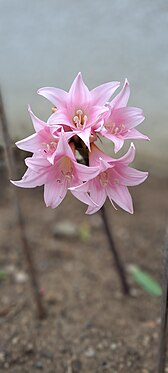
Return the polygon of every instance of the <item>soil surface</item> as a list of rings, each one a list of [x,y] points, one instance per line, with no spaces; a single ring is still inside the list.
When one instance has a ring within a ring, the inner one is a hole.
[[[131,288],[131,296],[127,297],[122,295],[120,284],[99,213],[89,217],[84,214],[86,207],[69,195],[57,209],[53,210],[44,206],[42,189],[19,190],[19,197],[26,223],[26,230],[33,253],[40,284],[41,292],[47,313],[47,318],[41,321],[38,319],[20,239],[12,187],[8,183],[6,174],[1,177],[0,194],[0,316],[0,371],[14,373],[34,373],[39,371],[46,373],[101,373],[105,372],[116,373],[152,373],[157,371],[160,318],[160,297],[155,297],[147,293],[136,285],[128,273],[128,278]],[[108,202],[106,207],[114,240],[126,267],[132,263],[138,265],[161,283],[163,242],[168,213],[168,179],[151,175],[143,185],[130,189],[134,200],[135,212],[133,216],[119,209],[116,212]],[[57,230],[61,223],[67,230],[64,236]]]

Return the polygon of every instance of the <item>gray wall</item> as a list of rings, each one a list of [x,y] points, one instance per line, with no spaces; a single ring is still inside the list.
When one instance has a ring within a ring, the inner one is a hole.
[[[27,106],[29,102],[37,115],[46,119],[51,106],[42,98],[35,93],[38,88],[44,86],[56,86],[68,89],[71,82],[78,71],[82,71],[85,80],[89,87],[111,80],[119,80],[123,83],[125,76],[130,80],[132,91],[130,104],[144,108],[146,120],[140,128],[152,139],[151,143],[145,142],[138,144],[139,154],[148,162],[151,158],[154,166],[159,160],[158,165],[167,167],[168,110],[168,3],[164,0],[153,1],[149,0],[95,0],[73,1],[67,0],[0,0],[0,84],[2,88],[7,112],[13,138],[21,138],[33,132],[27,112]]]

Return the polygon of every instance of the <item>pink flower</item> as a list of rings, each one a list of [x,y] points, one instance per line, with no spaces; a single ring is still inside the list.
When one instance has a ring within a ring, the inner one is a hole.
[[[34,153],[38,156],[40,156],[48,159],[52,164],[53,162],[60,135],[62,127],[61,125],[55,125],[51,126],[47,123],[41,120],[34,115],[29,105],[28,110],[31,117],[34,128],[36,132],[35,133],[20,141],[16,142],[17,147],[23,150],[28,151]],[[66,132],[65,136],[67,140],[71,137],[71,133],[67,132]]]
[[[144,115],[142,110],[138,108],[134,107],[127,107],[127,103],[130,95],[130,88],[128,82],[126,78],[124,86],[120,93],[107,105],[109,109],[104,120],[104,124],[100,131],[101,135],[111,140],[115,144],[114,151],[117,152],[120,150],[124,143],[124,140],[129,139],[142,139],[149,140],[149,138],[138,131],[135,127],[141,123],[144,119]]]
[[[106,137],[114,143],[115,152],[119,151],[126,139],[149,139],[134,128],[143,121],[144,117],[142,110],[134,107],[127,107],[130,91],[129,84],[126,79],[123,89],[111,102],[107,102],[118,87],[118,82],[106,83],[90,91],[84,83],[80,72],[70,87],[69,92],[56,88],[42,88],[37,92],[47,98],[54,104],[54,112],[49,118],[47,122],[42,121],[34,115],[29,107],[29,111],[35,130],[34,134],[16,143],[19,148],[33,153],[32,157],[27,158],[25,162],[28,168],[22,179],[18,181],[11,181],[16,185],[23,188],[33,188],[44,184],[44,198],[46,205],[55,208],[62,202],[68,190],[78,199],[88,205],[87,213],[91,214],[99,210],[103,205],[107,197],[111,200],[111,204],[115,203],[128,212],[133,213],[132,199],[127,187],[140,184],[145,180],[148,174],[128,167],[135,155],[135,149],[133,143],[126,155],[118,159],[113,159],[100,150],[95,144],[99,135]],[[76,158],[77,154],[83,157],[79,160],[83,162],[88,166],[78,163]]]
[[[112,95],[119,86],[119,82],[115,82],[107,83],[97,87],[90,91],[84,83],[82,77],[81,73],[79,73],[72,84],[69,92],[56,88],[48,88],[48,87],[39,89],[38,93],[43,96],[50,100],[56,107],[56,111],[52,114],[48,121],[49,125],[54,124],[63,126],[65,130],[72,130],[74,135],[78,135],[84,142],[90,149],[90,136],[94,130],[95,125],[97,129],[97,124],[102,121],[103,117],[108,110],[108,108],[104,106],[106,102]]]
[[[62,201],[66,195],[67,191],[69,187],[73,187],[91,179],[93,177],[97,175],[99,171],[98,167],[88,167],[84,165],[77,163],[76,159],[74,155],[74,148],[72,143],[71,147],[67,142],[63,132],[61,133],[57,147],[55,153],[54,162],[52,165],[48,160],[48,159],[41,156],[34,155],[26,159],[25,162],[28,167],[28,169],[22,179],[18,181],[11,181],[15,185],[24,188],[33,188],[39,186],[44,185],[44,198],[46,206],[50,206],[53,208],[57,207]],[[90,205],[94,205],[94,204],[90,197],[84,192],[79,193],[80,199],[83,202]]]
[[[126,154],[122,157],[118,159],[114,159],[108,156],[103,152],[93,143],[91,146],[91,151],[89,154],[89,160],[90,166],[99,166],[99,174],[94,177],[90,180],[83,184],[79,186],[70,188],[74,193],[75,197],[80,200],[80,195],[77,194],[82,192],[90,196],[91,200],[95,202],[95,205],[89,206],[86,212],[88,214],[92,214],[98,211],[103,205],[107,197],[109,198],[114,207],[113,201],[115,203],[123,209],[132,214],[133,212],[133,208],[132,199],[127,187],[140,184],[148,177],[148,173],[133,169],[128,166],[134,159],[135,155],[135,148],[133,144],[131,144],[130,148]]]

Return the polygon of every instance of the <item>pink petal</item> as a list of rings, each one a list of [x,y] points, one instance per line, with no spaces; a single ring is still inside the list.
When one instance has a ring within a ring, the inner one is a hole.
[[[88,114],[88,120],[86,124],[86,126],[90,126],[90,125],[94,126],[92,125],[96,124],[96,126],[98,122],[105,118],[103,117],[107,115],[105,114],[110,110],[107,107],[93,106],[92,105]]]
[[[125,129],[128,130],[140,124],[144,119],[145,118],[143,113],[142,109],[141,109],[134,107],[123,107],[125,108],[121,108],[112,110],[112,113],[109,119],[108,120],[114,123],[115,123],[116,127],[122,124],[123,125],[127,128]]]
[[[54,104],[56,108],[61,109],[59,108],[63,108],[66,106],[67,98],[67,92],[61,89],[53,87],[45,87],[40,89],[36,92],[40,95],[46,98]]]
[[[120,83],[116,81],[112,82],[111,82],[103,84],[95,88],[90,92],[91,94],[92,105],[104,105],[110,98],[118,87],[119,87]]]
[[[127,186],[133,186],[138,185],[145,181],[148,176],[148,172],[145,172],[141,171],[128,167],[123,166],[119,164],[115,168],[115,170],[113,167],[113,179],[119,180],[119,184],[121,184]]]
[[[58,159],[62,157],[64,157],[66,156],[71,159],[71,160],[76,162],[76,159],[72,150],[67,141],[66,136],[64,136],[64,132],[63,131],[60,135],[60,137],[55,154],[55,157]]]
[[[122,148],[124,144],[124,140],[122,138],[118,138],[116,137],[114,141],[114,152],[116,153]]]
[[[39,138],[37,133],[36,133],[32,135],[31,135],[24,139],[17,142],[16,143],[17,147],[20,149],[31,152],[37,152],[39,149],[40,145]]]
[[[43,185],[46,181],[46,175],[44,171],[41,175],[33,171],[28,169],[22,179],[18,181],[12,181],[11,179],[11,183],[15,185],[16,186],[24,188],[35,188],[35,187]]]
[[[112,100],[110,104],[112,108],[113,107],[118,108],[125,107],[127,104],[129,99],[130,93],[130,88],[129,83],[127,79],[125,79],[125,82],[123,88],[117,96]]]
[[[52,114],[48,119],[47,124],[52,125],[64,125],[68,126],[72,125],[73,127],[73,125],[70,121],[68,115],[67,117],[67,112],[63,110],[58,110],[58,111]]]
[[[126,165],[127,165],[132,162],[133,162],[133,161],[135,157],[135,147],[133,143],[132,142],[128,151],[125,155],[118,159],[113,159],[113,162],[118,162],[116,163],[120,162]]]
[[[83,165],[79,163],[74,163],[74,166],[77,172],[77,174],[80,180],[83,181],[87,181],[92,179],[97,176],[100,172],[100,171],[99,167],[92,167]]]
[[[109,131],[104,131],[103,134],[103,136],[107,138],[113,142],[114,144],[114,152],[117,153],[122,147],[124,143],[124,139],[120,137],[117,137],[117,135],[114,135],[108,132]]]
[[[87,193],[89,190],[90,181],[86,182],[85,182],[79,185],[70,187],[68,188],[70,191],[74,191],[78,192]]]
[[[86,212],[86,214],[90,214],[89,215],[97,212],[104,204],[107,196],[106,192],[104,188],[99,189],[94,181],[90,184],[90,191],[89,189],[91,199],[98,205],[94,207],[90,206],[89,206]]]
[[[34,156],[35,157],[29,157],[25,159],[25,163],[28,167],[39,175],[45,173],[47,178],[47,175],[51,177],[52,173],[53,167],[49,162],[48,160],[42,157],[38,157]]]
[[[91,152],[89,154],[89,162],[90,166],[97,166],[95,165],[99,166],[100,162],[99,158],[101,158],[107,162],[109,162],[113,161],[113,158],[112,158],[105,153],[101,150],[94,144],[92,142],[91,147]]]
[[[91,206],[95,206],[94,202],[91,199],[87,193],[81,192],[75,190],[71,190],[71,192],[74,196],[76,198],[82,202],[86,204]]]
[[[35,116],[31,109],[30,104],[28,107],[28,111],[31,117],[31,118],[35,131],[38,132],[43,129],[44,129],[44,128],[46,125],[46,123],[38,118],[38,117]]]
[[[137,130],[133,128],[134,129],[129,130],[131,131],[129,132],[125,135],[125,139],[139,139],[146,140],[150,141],[149,137],[143,134]]]
[[[73,133],[79,136],[84,143],[85,143],[89,150],[90,152],[90,142],[91,128],[87,128],[80,131],[76,130],[72,131],[75,132]]]
[[[87,106],[90,100],[90,93],[87,87],[84,83],[82,78],[82,74],[80,73],[79,72],[77,76],[74,80],[69,91],[69,100],[73,106],[75,106],[76,109],[78,109],[82,108],[83,104]]]
[[[52,180],[51,182],[45,184],[44,189],[44,200],[47,207],[51,206],[49,207],[55,208],[61,203],[65,196],[67,192],[67,188],[65,183],[63,182],[57,182],[56,180]]]
[[[113,184],[113,187],[110,188],[109,186],[107,189],[107,194],[110,200],[113,202],[113,201],[119,206],[126,211],[132,214],[133,212],[133,208],[132,199],[127,187],[125,186],[119,185],[117,184]]]

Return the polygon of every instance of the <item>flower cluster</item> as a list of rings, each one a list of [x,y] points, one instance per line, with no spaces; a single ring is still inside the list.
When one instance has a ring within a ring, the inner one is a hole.
[[[19,148],[33,153],[32,157],[25,158],[25,162],[28,168],[22,179],[18,181],[11,181],[17,186],[24,188],[33,188],[44,184],[44,198],[46,205],[55,208],[62,202],[68,190],[78,199],[88,205],[86,213],[91,214],[96,212],[101,208],[108,197],[115,208],[114,203],[129,212],[133,213],[132,199],[127,187],[140,184],[147,178],[148,173],[128,167],[135,157],[135,148],[132,143],[129,150],[123,157],[116,159],[112,158],[97,147],[96,141],[104,137],[112,141],[114,145],[114,153],[118,152],[126,139],[148,139],[148,137],[139,132],[135,127],[145,119],[141,109],[127,106],[130,93],[130,88],[127,79],[119,94],[114,97],[112,101],[108,101],[120,85],[117,81],[104,84],[90,91],[84,83],[80,72],[71,85],[69,92],[56,88],[40,88],[38,93],[51,101],[53,105],[52,113],[47,122],[42,121],[33,114],[29,106],[28,110],[35,130],[34,134],[16,143]]]

